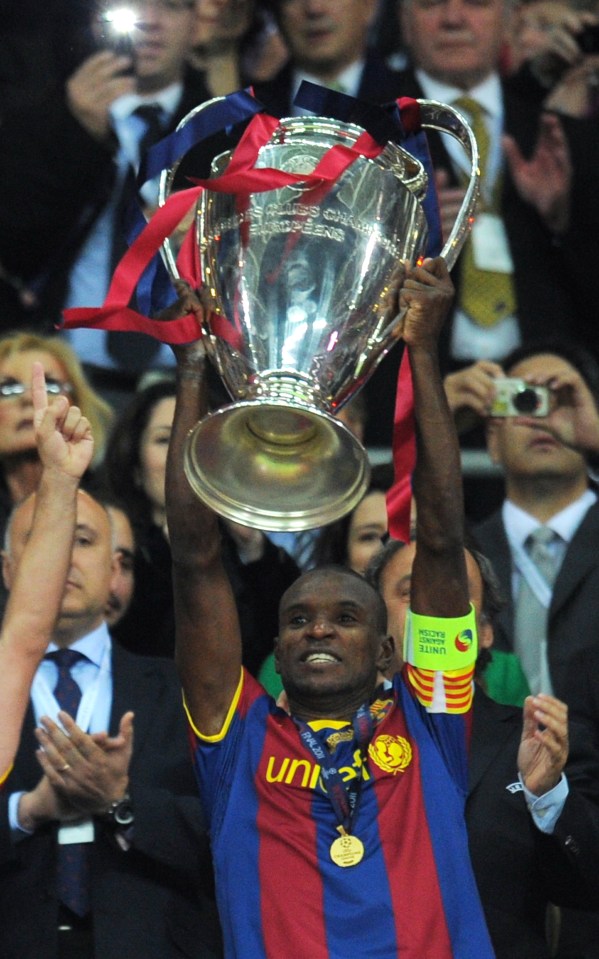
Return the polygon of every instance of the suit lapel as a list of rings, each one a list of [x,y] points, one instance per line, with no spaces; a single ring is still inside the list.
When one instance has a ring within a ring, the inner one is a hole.
[[[8,781],[14,783],[8,788],[13,789],[19,788],[19,784],[26,784],[27,789],[33,788],[42,776],[42,770],[36,758],[36,753],[38,746],[34,733],[36,726],[32,704],[30,699],[24,720],[18,752],[15,758],[14,768]]]
[[[474,698],[473,719],[469,759],[469,795],[474,791],[487,770],[502,750],[507,740],[514,735],[514,723],[521,713],[517,708],[498,705],[477,687]],[[514,769],[514,781],[518,770]]]
[[[596,569],[599,563],[599,555],[597,549],[599,538],[599,502],[589,509],[569,545],[554,585],[550,610],[550,620],[567,601],[579,584],[591,570]]]
[[[126,711],[133,711],[135,715],[134,724],[134,749],[132,768],[143,747],[145,742],[151,731],[154,720],[158,718],[165,685],[165,678],[153,658],[133,655],[124,650],[113,641],[112,661],[113,675],[113,696],[110,721],[110,735],[117,735],[120,719]]]
[[[496,639],[498,643],[498,647],[503,646],[500,637],[513,637],[512,563],[511,552],[501,514],[497,512],[491,518],[480,525],[474,532],[475,539],[479,542],[481,551],[491,562],[501,585],[505,604],[497,616],[495,625]],[[506,645],[506,649],[511,649],[511,642]],[[478,535],[480,530],[480,540]]]

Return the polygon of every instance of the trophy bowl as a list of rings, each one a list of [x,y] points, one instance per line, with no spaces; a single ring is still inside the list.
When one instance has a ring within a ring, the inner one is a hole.
[[[422,203],[429,180],[421,162],[400,146],[390,141],[377,158],[358,157],[327,190],[317,191],[301,182],[242,197],[206,189],[197,204],[195,231],[203,278],[204,340],[207,351],[233,401],[200,420],[188,437],[184,464],[187,477],[196,494],[220,515],[248,526],[269,530],[304,530],[332,522],[353,508],[367,489],[370,471],[366,449],[335,415],[362,386],[398,338],[401,317],[389,315],[387,303],[392,273],[399,260],[414,261],[424,253],[429,228]],[[284,118],[259,153],[256,166],[301,175],[312,173],[327,151],[337,144],[355,144],[364,131],[358,126],[322,117]],[[462,117],[450,107],[421,100],[424,125],[450,133],[461,141],[472,163],[472,177],[461,212],[442,254],[454,262],[466,236],[478,188],[478,159],[475,140]],[[226,152],[213,160],[212,176],[224,174],[232,154]],[[169,249],[172,274],[177,271]]]

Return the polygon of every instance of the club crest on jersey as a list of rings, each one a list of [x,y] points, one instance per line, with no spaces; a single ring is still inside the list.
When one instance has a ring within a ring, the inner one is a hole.
[[[408,740],[401,736],[380,735],[371,741],[368,750],[369,758],[380,768],[386,772],[394,774],[404,772],[412,760],[412,748]]]
[[[464,629],[456,637],[454,642],[456,649],[462,652],[467,652],[470,648],[474,640],[473,630],[469,629]]]

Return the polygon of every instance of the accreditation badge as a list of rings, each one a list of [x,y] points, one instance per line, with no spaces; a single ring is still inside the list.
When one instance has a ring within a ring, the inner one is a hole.
[[[472,247],[475,266],[481,270],[509,274],[513,273],[514,268],[504,223],[502,219],[495,214],[483,212],[476,217],[472,230]]]

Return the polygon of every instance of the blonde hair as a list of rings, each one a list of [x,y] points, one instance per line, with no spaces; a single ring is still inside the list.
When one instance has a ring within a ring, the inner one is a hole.
[[[58,337],[46,336],[31,332],[17,332],[0,337],[0,364],[13,355],[25,352],[36,351],[46,352],[55,358],[65,369],[68,381],[72,387],[72,392],[68,394],[72,404],[78,406],[89,421],[94,438],[94,464],[102,459],[109,429],[113,416],[113,411],[110,405],[95,392],[87,380],[78,357],[66,341]]]

